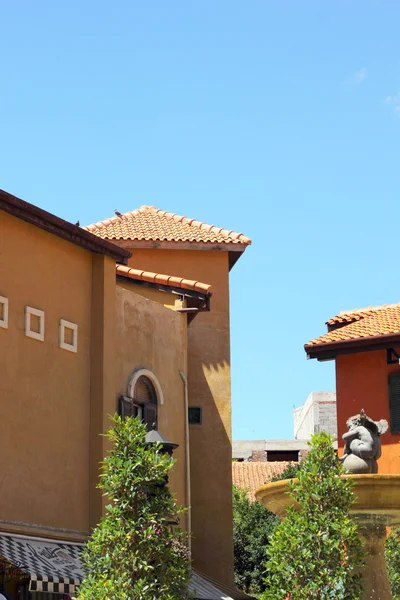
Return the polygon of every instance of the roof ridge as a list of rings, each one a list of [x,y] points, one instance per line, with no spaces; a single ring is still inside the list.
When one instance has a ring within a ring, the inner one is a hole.
[[[385,304],[381,305],[373,305],[362,308],[357,308],[349,310],[343,310],[339,312],[338,316],[340,316],[348,314],[350,315],[354,313],[360,313],[372,311],[376,311],[384,309],[393,308],[399,306],[400,306],[400,302],[396,302],[398,303]]]
[[[128,211],[112,217],[107,218],[101,221],[82,227],[84,229],[91,231],[93,231],[97,229],[101,229],[107,227],[113,223],[118,223],[125,219],[124,217],[128,218],[137,216],[143,207],[138,208],[140,209],[135,209],[132,211]]]

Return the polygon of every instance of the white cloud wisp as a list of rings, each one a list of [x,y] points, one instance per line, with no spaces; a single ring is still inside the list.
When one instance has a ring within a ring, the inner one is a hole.
[[[395,112],[400,112],[400,92],[398,92],[398,93],[392,96],[391,95],[387,96],[384,102],[393,106]]]
[[[365,80],[368,76],[368,72],[366,68],[364,67],[360,69],[354,74],[353,79],[354,83],[358,85],[364,82]]]

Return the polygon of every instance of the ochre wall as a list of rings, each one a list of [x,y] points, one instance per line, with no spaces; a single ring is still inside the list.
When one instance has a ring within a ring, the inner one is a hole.
[[[390,430],[389,398],[388,391],[388,374],[400,371],[400,365],[386,365],[386,350],[336,356],[336,382],[339,452],[340,457],[343,453],[342,435],[347,431],[346,422],[349,417],[359,413],[363,407],[367,415],[375,420],[386,419],[389,423],[389,430],[381,437],[382,449],[382,456],[379,461],[379,472],[383,474],[394,473],[400,473],[400,434],[392,434]]]
[[[91,302],[92,278],[92,258],[91,253],[5,213],[0,211],[0,295],[9,298],[9,329],[0,329],[0,416],[1,430],[0,441],[1,471],[0,520],[16,521],[53,527],[87,531],[89,522],[89,448],[88,444],[89,424]],[[37,341],[24,335],[24,310],[26,305],[45,311],[45,342]],[[78,354],[69,352],[58,347],[60,317],[78,324]]]
[[[116,313],[117,317],[116,336],[117,343],[116,358],[116,380],[117,392],[116,399],[121,395],[127,395],[129,381],[133,373],[140,369],[147,369],[155,375],[162,389],[164,403],[158,407],[158,427],[160,432],[172,442],[180,445],[174,452],[174,456],[177,460],[169,478],[170,487],[177,495],[178,502],[182,505],[186,505],[185,473],[184,406],[184,387],[179,372],[187,373],[187,332],[186,317],[158,303],[136,294],[135,290],[147,289],[139,286],[118,284],[116,291]],[[185,527],[185,517],[181,524]],[[164,299],[168,294],[161,294]]]
[[[211,312],[198,314],[187,330],[186,316],[172,311],[175,296],[128,284],[115,286],[115,263],[110,259],[95,255],[9,215],[0,213],[0,294],[9,298],[9,329],[0,329],[0,362],[3,375],[0,379],[0,421],[3,425],[0,441],[0,455],[7,458],[2,465],[2,492],[0,496],[0,520],[17,521],[51,527],[88,531],[104,511],[104,504],[96,487],[99,463],[107,449],[105,440],[98,435],[108,426],[108,415],[115,410],[118,394],[126,394],[129,378],[136,369],[145,368],[156,374],[164,393],[164,404],[159,411],[159,428],[164,435],[180,446],[174,455],[178,461],[170,480],[171,488],[177,492],[179,502],[185,505],[184,408],[184,389],[179,370],[188,376],[189,384],[189,405],[203,407],[203,425],[190,427],[193,551],[195,567],[221,581],[232,582],[233,572],[231,438],[229,296],[228,252],[135,250],[130,266],[202,281],[213,286]],[[26,305],[45,310],[45,342],[40,342],[24,336],[24,309]],[[78,324],[78,354],[72,353],[58,347],[60,317]]]
[[[129,263],[131,267],[193,279],[212,285],[211,311],[198,314],[188,329],[188,368],[187,373],[189,384],[189,405],[203,407],[203,425],[190,426],[190,448],[192,499],[192,529],[193,533],[192,552],[196,568],[220,581],[233,583],[232,479],[230,358],[229,279],[228,252],[143,249],[135,248]]]
[[[139,284],[136,284],[134,280],[127,279],[123,281],[117,280],[117,286],[124,287],[132,289],[137,294],[145,297],[153,301],[169,308],[173,309],[175,308],[175,304],[179,296],[175,294],[162,291]]]
[[[110,448],[110,441],[102,434],[111,427],[110,417],[115,411],[116,369],[116,318],[115,295],[115,261],[100,254],[94,254],[92,258],[92,301],[91,324],[91,362],[90,411],[90,433],[89,437],[90,453],[89,475],[90,493],[89,513],[90,517],[90,528],[94,527],[105,514],[108,500],[97,487],[99,481],[100,465]]]

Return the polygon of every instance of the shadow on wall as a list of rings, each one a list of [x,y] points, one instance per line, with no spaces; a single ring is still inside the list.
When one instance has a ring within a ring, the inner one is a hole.
[[[189,356],[189,406],[199,406],[202,410],[202,424],[190,426],[191,481],[193,542],[192,547],[195,567],[206,574],[220,581],[228,583],[233,583],[233,526],[232,503],[232,470],[230,380],[230,364],[226,361],[207,365],[191,361]]]

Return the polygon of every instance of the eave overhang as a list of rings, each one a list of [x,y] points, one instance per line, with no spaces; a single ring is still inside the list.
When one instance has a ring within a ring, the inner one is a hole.
[[[128,258],[132,255],[130,251],[115,244],[107,240],[104,240],[93,234],[40,208],[10,194],[4,190],[0,190],[0,209],[22,220],[94,253],[102,254],[110,257],[118,263],[127,264]]]
[[[348,340],[342,340],[337,342],[333,342],[317,344],[305,344],[304,349],[309,359],[315,358],[320,361],[334,360],[337,355],[350,354],[386,349],[396,346],[400,346],[400,331],[399,333],[375,336],[371,336]]]
[[[116,276],[116,281],[121,283],[135,285],[150,288],[159,291],[177,295],[186,302],[186,308],[174,309],[178,312],[187,314],[188,325],[192,322],[199,312],[210,312],[210,303],[212,292],[205,293],[176,286],[165,285],[155,282],[144,281],[131,278],[118,274]]]
[[[229,269],[230,271],[250,244],[230,243],[192,242],[165,241],[155,240],[130,240],[112,239],[114,243],[122,248],[133,250],[138,249],[180,250],[201,251],[228,252]]]

